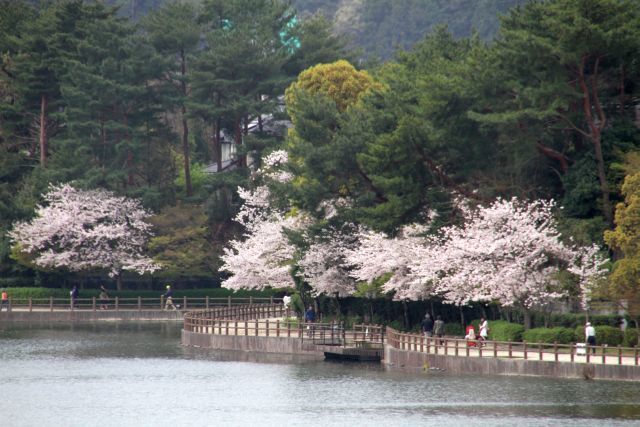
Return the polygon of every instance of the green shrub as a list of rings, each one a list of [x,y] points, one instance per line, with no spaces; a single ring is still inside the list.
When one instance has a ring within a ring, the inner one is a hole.
[[[550,343],[569,344],[575,342],[575,333],[574,329],[568,328],[557,327],[555,328],[535,328],[525,331],[523,335],[523,340],[533,343]]]
[[[403,331],[404,327],[402,321],[398,320],[394,320],[388,324],[389,327],[397,331]]]
[[[457,323],[445,323],[445,335],[450,336],[463,336],[465,335],[464,328],[460,324],[456,322]]]
[[[627,328],[624,332],[623,343],[621,344],[625,347],[633,347],[638,345],[639,339],[640,330],[639,330],[635,328]]]
[[[522,325],[501,320],[497,320],[493,321],[489,321],[489,339],[496,341],[506,341],[517,342],[522,341],[522,337],[524,332],[524,328]],[[476,325],[476,333],[480,332]]]
[[[551,327],[559,327],[574,328],[583,327],[587,321],[586,313],[562,313],[560,314],[551,314],[549,318]],[[620,316],[613,314],[611,315],[589,315],[589,321],[593,324],[602,325],[606,325],[614,327],[618,326]],[[541,318],[536,321],[536,326],[541,326]]]
[[[506,341],[517,342],[522,341],[522,335],[524,331],[524,327],[522,325],[501,320],[488,320],[489,330],[488,339],[496,341]],[[479,335],[479,328],[480,320],[476,319],[470,323],[474,328],[477,335]]]
[[[622,332],[619,328],[606,325],[594,325],[596,333],[596,345],[602,345],[606,344],[610,346],[617,346],[622,344],[624,336]],[[585,333],[585,326],[580,326],[575,329],[576,338],[578,342],[586,342]]]
[[[596,344],[601,345],[606,344],[610,346],[617,346],[622,344],[624,338],[623,333],[619,328],[610,326],[596,326]]]

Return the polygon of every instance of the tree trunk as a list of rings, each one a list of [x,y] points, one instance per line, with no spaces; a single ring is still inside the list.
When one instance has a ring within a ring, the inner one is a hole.
[[[464,312],[461,306],[459,306],[460,320],[462,326],[464,327],[466,326]]]
[[[402,301],[403,309],[403,313],[404,327],[407,331],[410,327],[410,323],[408,305],[407,299]]]
[[[527,330],[531,329],[531,313],[529,309],[525,308],[523,308],[524,326],[525,330]]]
[[[192,186],[190,170],[190,155],[189,134],[187,118],[186,116],[187,112],[185,102],[188,94],[187,85],[185,80],[186,76],[186,59],[184,49],[180,49],[181,67],[181,90],[184,98],[182,102],[181,110],[182,114],[182,139],[184,163],[185,184],[186,190],[186,195],[189,197],[193,195],[193,191]]]
[[[47,167],[48,136],[47,131],[48,117],[47,115],[48,99],[47,95],[41,95],[40,118],[39,136],[40,156],[40,164],[43,169]]]
[[[120,274],[119,273],[116,277],[116,288],[118,291],[122,291],[123,286],[122,281],[122,275]]]
[[[610,199],[610,192],[606,178],[605,165],[602,151],[601,138],[601,131],[605,128],[607,121],[606,117],[598,96],[597,80],[599,63],[599,58],[595,59],[591,81],[591,90],[589,89],[584,72],[586,67],[587,56],[582,58],[578,71],[578,83],[582,92],[583,110],[586,121],[589,129],[588,133],[581,131],[581,133],[589,138],[593,144],[597,163],[597,170],[602,198],[602,206],[603,214],[609,226],[613,226],[613,212]],[[597,118],[593,115],[592,108],[596,110]]]
[[[246,166],[246,155],[239,153],[242,149],[242,122],[239,116],[235,120],[235,135],[236,153],[238,157],[238,166],[242,167]]]

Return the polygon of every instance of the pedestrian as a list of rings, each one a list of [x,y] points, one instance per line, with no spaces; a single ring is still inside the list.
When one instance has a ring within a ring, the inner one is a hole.
[[[70,292],[71,304],[71,308],[72,310],[76,308],[79,295],[79,292],[76,285],[75,287],[75,284]]]
[[[445,331],[445,323],[442,319],[440,315],[438,315],[435,322],[434,323],[433,331],[435,336],[439,338],[439,341],[440,345],[444,344],[444,339],[443,339]]]
[[[307,310],[305,312],[305,322],[309,323],[313,323],[314,322],[316,317],[315,312],[312,307],[313,306],[308,306]]]
[[[587,345],[591,347],[592,349],[592,353],[595,354],[596,352],[595,345],[596,347],[596,333],[595,329],[591,324],[590,322],[587,322],[585,326],[585,336],[587,343]]]
[[[164,310],[168,310],[170,307],[172,310],[176,310],[176,306],[174,304],[172,299],[173,297],[173,290],[170,284],[166,284],[166,291],[163,295],[164,298],[165,296],[165,305]]]
[[[628,325],[627,321],[625,317],[621,317],[619,321],[619,326],[621,330],[623,333],[623,335],[626,330]]]
[[[3,288],[1,296],[0,310],[1,312],[3,307],[7,307],[7,311],[9,311],[9,305],[8,293],[5,288],[4,290]]]
[[[482,317],[480,321],[479,330],[480,340],[485,342],[488,338],[489,328],[488,321],[484,318]]]
[[[291,297],[287,294],[285,294],[283,298],[283,308],[286,310],[288,310],[291,302]]]
[[[99,296],[100,304],[100,309],[104,310],[108,310],[108,306],[109,296],[104,285],[101,285],[101,291]]]
[[[433,322],[429,313],[426,313],[421,323],[421,328],[424,335],[424,336],[428,338],[433,336]]]

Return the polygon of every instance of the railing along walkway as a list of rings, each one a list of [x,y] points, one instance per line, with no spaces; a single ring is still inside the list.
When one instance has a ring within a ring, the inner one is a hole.
[[[563,362],[627,365],[638,366],[640,362],[640,356],[638,347],[629,348],[619,347],[595,346],[591,347],[578,344],[565,345],[561,344],[556,344],[517,342],[482,341],[450,338],[425,337],[421,334],[402,333],[387,327],[386,332],[386,343],[390,346],[397,349],[424,353],[466,357],[476,357],[499,358]]]
[[[195,333],[238,336],[283,337],[311,340],[316,344],[336,345],[360,347],[382,347],[384,340],[383,328],[378,325],[355,325],[350,329],[345,329],[341,323],[303,323],[295,319],[290,319],[291,312],[281,304],[266,304],[260,306],[228,307],[190,312],[184,315],[184,329]]]
[[[102,304],[99,297],[85,298],[78,298],[74,305],[70,298],[59,298],[50,297],[46,298],[21,298],[11,299],[3,310],[30,311],[67,311],[71,310],[92,311],[102,310]],[[207,297],[172,297],[173,303],[176,308],[181,310],[204,309],[206,310],[217,307],[250,306],[267,304],[272,305],[281,301],[281,298],[235,297],[223,297],[219,298]],[[107,301],[105,310],[126,310],[131,311],[160,310],[165,309],[166,301],[165,297],[154,297],[150,298],[140,297],[112,297]]]

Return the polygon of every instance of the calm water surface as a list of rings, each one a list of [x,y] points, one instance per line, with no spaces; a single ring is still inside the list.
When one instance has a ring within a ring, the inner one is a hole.
[[[210,426],[214,425],[313,426],[429,425],[436,426],[569,426],[640,425],[640,384],[594,381],[459,375],[442,372],[412,374],[386,371],[376,364],[352,364],[309,361],[185,348],[180,345],[180,323],[129,323],[18,325],[0,324],[0,426]]]

